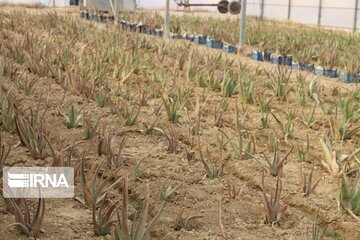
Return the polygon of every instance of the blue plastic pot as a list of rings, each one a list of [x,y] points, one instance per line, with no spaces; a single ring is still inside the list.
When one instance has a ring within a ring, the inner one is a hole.
[[[225,45],[223,48],[224,53],[225,52],[232,53],[237,53],[237,48],[234,46],[229,45]]]
[[[170,39],[182,39],[182,35],[180,34],[176,34],[170,33]]]
[[[360,83],[360,74],[353,74],[341,72],[339,74],[339,80],[345,83]]]
[[[268,52],[264,52],[263,56],[264,54],[264,61],[266,61],[270,62],[271,60],[271,53]]]
[[[163,36],[163,30],[161,29],[155,29],[155,35],[161,37]]]
[[[332,78],[336,78],[337,76],[337,70],[330,69],[324,68],[324,76]]]
[[[315,68],[315,65],[313,64],[308,64],[300,63],[299,66],[301,71],[314,72]]]
[[[257,51],[253,50],[252,55],[252,59],[259,61],[263,61],[263,56],[262,52]]]
[[[352,82],[351,79],[352,81],[351,76],[352,74],[347,73],[343,72],[340,72],[338,77],[340,81],[346,83],[350,83]]]
[[[123,20],[121,20],[120,23],[120,25],[122,29],[126,29],[126,22]]]
[[[149,35],[153,35],[155,31],[153,29],[146,27],[144,27],[142,31],[142,33]]]
[[[89,20],[91,20],[91,21],[95,19],[95,15],[93,13],[89,13]]]
[[[280,55],[276,56],[272,56],[271,60],[272,64],[276,64],[281,65],[284,63],[284,57]]]
[[[300,64],[296,63],[293,62],[291,66],[291,69],[294,70],[299,70],[299,65]]]
[[[141,33],[142,33],[145,26],[146,25],[139,24],[135,26],[135,31]]]
[[[199,35],[195,35],[194,38],[194,42],[198,44],[202,44],[202,45],[206,44],[207,40],[207,37],[205,36]]]
[[[314,70],[314,74],[317,75],[324,76],[325,72],[324,74],[324,68],[323,67],[315,66]]]
[[[191,34],[187,34],[186,36],[186,40],[188,40],[192,42],[194,41],[194,35]]]
[[[206,44],[207,47],[217,49],[222,49],[224,44],[223,43],[222,41],[213,39],[207,39]]]
[[[285,58],[285,62],[284,60],[285,65],[290,66],[292,66],[293,57],[291,55],[287,55]]]

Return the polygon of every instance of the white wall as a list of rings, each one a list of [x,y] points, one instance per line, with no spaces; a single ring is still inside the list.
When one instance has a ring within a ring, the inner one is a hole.
[[[40,3],[46,6],[53,6],[53,1],[55,1],[55,6],[61,7],[64,6],[69,6],[69,0],[0,0],[0,3],[4,3],[21,4],[35,4]]]

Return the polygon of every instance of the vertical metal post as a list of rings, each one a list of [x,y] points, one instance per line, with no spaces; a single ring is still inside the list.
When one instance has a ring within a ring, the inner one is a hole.
[[[261,0],[260,5],[260,19],[263,20],[264,14],[264,1],[266,0]]]
[[[119,16],[118,7],[118,1],[120,0],[114,0],[115,4],[114,2],[114,21],[116,26],[118,23],[118,14]]]
[[[242,0],[241,12],[241,16],[240,21],[241,19],[240,40],[240,48],[243,49],[245,45],[246,39],[246,10],[247,0]]]
[[[322,13],[322,0],[319,0],[319,4],[318,15],[318,22],[317,23],[318,27],[321,27],[321,23]]]
[[[169,38],[170,36],[170,26],[169,28],[170,22],[170,0],[166,0],[166,6],[165,19],[165,23],[164,36],[165,38]]]
[[[117,9],[117,1],[119,0],[115,0],[115,2],[113,5],[113,0],[109,0],[110,6],[112,10],[114,17],[114,24],[117,25],[118,21],[118,13],[116,9]]]
[[[291,10],[292,0],[289,0],[288,7],[288,15],[287,19],[290,20],[291,18]]]
[[[359,0],[355,0],[355,9],[354,18],[353,31],[355,32],[357,31],[357,27],[358,13],[358,8],[359,10],[358,6]]]

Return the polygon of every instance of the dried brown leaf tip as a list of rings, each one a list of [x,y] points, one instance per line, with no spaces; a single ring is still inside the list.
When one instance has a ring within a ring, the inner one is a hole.
[[[262,214],[264,219],[264,223],[267,224],[274,224],[279,222],[281,218],[284,214],[286,210],[288,205],[286,204],[282,205],[280,201],[281,201],[282,183],[280,177],[277,177],[276,185],[276,189],[274,195],[270,195],[266,193],[265,188],[265,177],[263,172],[262,177],[262,187],[263,195]]]
[[[307,197],[311,195],[310,194],[315,192],[315,189],[319,183],[321,179],[321,175],[314,183],[313,180],[314,165],[311,170],[308,174],[304,172],[304,170],[303,165],[300,170],[300,184],[303,195]]]

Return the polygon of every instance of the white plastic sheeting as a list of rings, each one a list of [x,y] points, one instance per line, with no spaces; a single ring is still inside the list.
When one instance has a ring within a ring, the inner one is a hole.
[[[68,3],[71,1],[67,0],[0,0],[0,3],[4,3],[19,4],[39,4],[39,3],[45,6],[54,6],[54,5],[58,7],[63,7],[71,5]]]
[[[83,0],[83,5],[87,7],[86,8],[90,10],[90,9],[105,10],[109,11],[111,10],[111,6],[109,0]],[[113,6],[117,8],[117,11],[135,11],[135,0],[116,0],[112,0]]]

